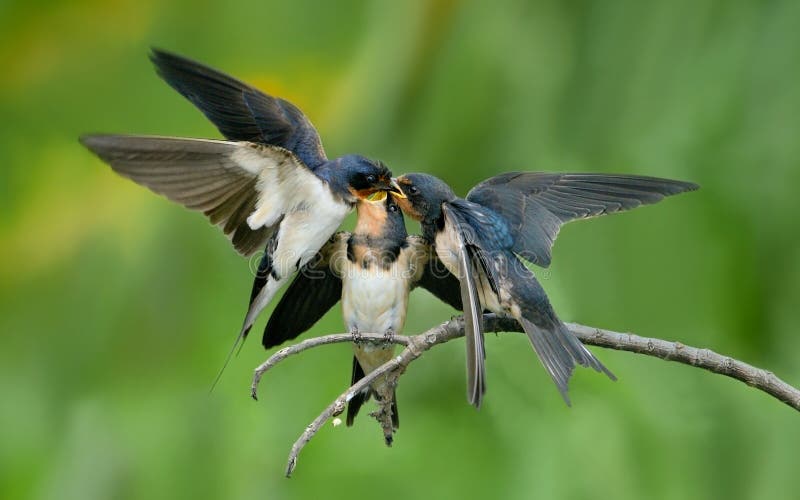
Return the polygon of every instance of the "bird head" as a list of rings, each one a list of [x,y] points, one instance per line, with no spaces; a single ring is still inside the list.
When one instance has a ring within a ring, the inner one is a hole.
[[[352,202],[365,199],[380,191],[389,191],[400,193],[399,188],[393,183],[391,171],[382,162],[370,160],[360,155],[349,155],[341,158],[337,169],[344,177],[346,182],[347,198]]]
[[[431,223],[439,219],[442,214],[442,204],[455,199],[456,195],[446,183],[435,176],[419,173],[413,173],[404,175],[394,179],[402,192],[401,194],[392,196],[405,213],[414,219],[423,223]]]

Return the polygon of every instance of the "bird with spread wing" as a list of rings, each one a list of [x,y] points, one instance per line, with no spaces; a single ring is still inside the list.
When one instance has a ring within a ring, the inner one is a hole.
[[[390,170],[382,163],[357,155],[347,155],[331,160],[326,157],[317,131],[299,109],[285,100],[270,96],[232,77],[194,61],[155,49],[150,55],[159,75],[171,86],[190,101],[220,130],[225,140],[119,135],[88,135],[81,137],[81,142],[121,175],[191,209],[202,212],[230,238],[235,249],[246,256],[265,249],[253,287],[248,310],[237,341],[244,339],[258,316],[281,287],[320,250],[358,201],[381,191],[394,190]]]
[[[467,351],[467,396],[470,403],[479,408],[485,391],[485,354],[482,330],[482,312],[486,310],[515,318],[524,329],[537,355],[568,405],[568,382],[576,365],[590,367],[615,380],[614,376],[568,329],[555,313],[542,287],[520,258],[543,267],[549,267],[553,242],[561,226],[567,222],[631,209],[641,205],[655,203],[667,196],[697,189],[697,185],[687,182],[632,175],[580,174],[528,172],[510,172],[493,177],[475,186],[465,198],[459,198],[445,182],[431,175],[417,173],[401,176],[396,180],[404,194],[396,198],[405,213],[421,223],[424,238],[434,245],[436,253],[445,266],[460,279]]]

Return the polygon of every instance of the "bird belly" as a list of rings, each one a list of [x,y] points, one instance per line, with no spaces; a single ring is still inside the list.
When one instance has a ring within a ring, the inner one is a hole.
[[[353,343],[353,349],[354,353],[361,367],[365,374],[368,374],[393,358],[395,349],[394,344],[379,345],[368,343]],[[382,381],[378,381],[371,384],[374,390],[382,386]]]
[[[498,314],[508,314],[510,311],[511,304],[503,300],[494,292],[486,279],[482,279],[478,287],[478,292],[481,303],[484,308]]]
[[[377,265],[365,269],[356,263],[348,262],[342,277],[342,303],[344,320],[349,330],[363,333],[384,334],[390,331],[397,335],[401,332],[405,321],[408,293],[406,278],[395,265],[386,270]],[[365,342],[353,344],[354,354],[366,375],[392,358],[394,354],[394,345],[379,345]],[[385,384],[385,380],[376,380],[372,385],[372,389],[382,397],[392,397]]]
[[[344,320],[349,329],[357,329],[359,332],[381,334],[391,330],[395,333],[400,333],[403,327],[406,312],[408,292],[406,278],[393,267],[385,270],[376,265],[369,269],[364,269],[357,265],[350,263],[345,269],[342,278],[342,301]]]
[[[488,278],[484,276],[482,272],[480,277],[476,280],[479,297],[482,305],[486,309],[497,314],[508,315],[518,319],[520,317],[519,312],[519,308],[513,298],[514,289],[514,280],[507,275],[510,271],[505,256],[495,254],[488,265],[494,266],[494,274],[497,281],[496,285],[498,290],[493,290]]]

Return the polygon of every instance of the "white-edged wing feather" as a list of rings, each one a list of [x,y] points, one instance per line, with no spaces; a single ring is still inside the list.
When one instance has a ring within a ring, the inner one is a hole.
[[[235,248],[245,256],[263,247],[271,237],[268,253],[269,266],[265,283],[251,302],[243,326],[231,352],[246,335],[259,314],[283,285],[320,250],[341,223],[351,207],[332,192],[328,185],[291,152],[278,146],[243,142],[150,136],[90,135],[81,138],[81,142],[106,162],[118,173],[188,208],[201,211],[231,238]]]
[[[90,135],[81,138],[81,142],[121,175],[191,209],[203,212],[213,224],[219,225],[241,254],[248,255],[263,247],[282,215],[291,212],[298,205],[304,203],[309,192],[314,195],[323,190],[330,192],[321,180],[315,175],[292,153],[280,147],[242,142],[150,136]]]

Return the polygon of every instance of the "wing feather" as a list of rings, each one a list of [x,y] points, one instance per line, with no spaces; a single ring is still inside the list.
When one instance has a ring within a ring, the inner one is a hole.
[[[120,174],[190,209],[202,212],[230,238],[237,251],[244,255],[250,255],[265,244],[282,215],[304,201],[296,199],[297,185],[324,183],[291,152],[280,147],[242,142],[148,136],[90,135],[81,138],[81,142]]]
[[[632,209],[642,205],[655,203],[667,196],[698,189],[696,184],[674,180],[632,175],[586,174],[560,174],[536,172],[511,172],[490,178],[473,188],[467,196],[467,200],[488,207],[504,218],[508,224],[514,240],[512,250],[526,259],[545,268],[550,265],[552,245],[562,225],[573,220],[598,216]]]
[[[461,290],[459,280],[444,265],[436,254],[432,245],[423,237],[411,235],[407,239],[412,257],[411,265],[415,271],[412,280],[412,287],[419,286],[427,290],[439,299],[457,310],[462,310]]]
[[[263,333],[262,342],[265,348],[271,348],[296,337],[309,329],[342,298],[342,281],[335,269],[335,263],[346,258],[346,246],[350,233],[340,232],[335,234],[321,250],[316,257],[302,268],[289,286],[272,313]]]
[[[298,108],[288,101],[268,95],[226,74],[190,59],[158,49],[153,49],[150,57],[159,75],[172,87],[196,106],[219,130],[227,139],[275,145],[293,152],[312,170],[327,160],[318,134],[312,124]]]
[[[467,399],[476,408],[480,407],[485,390],[485,354],[483,336],[482,308],[479,299],[475,281],[475,276],[477,264],[474,252],[466,245],[464,236],[461,229],[463,225],[449,206],[445,204],[443,208],[445,223],[445,230],[456,243],[461,296],[464,314],[467,364]]]

